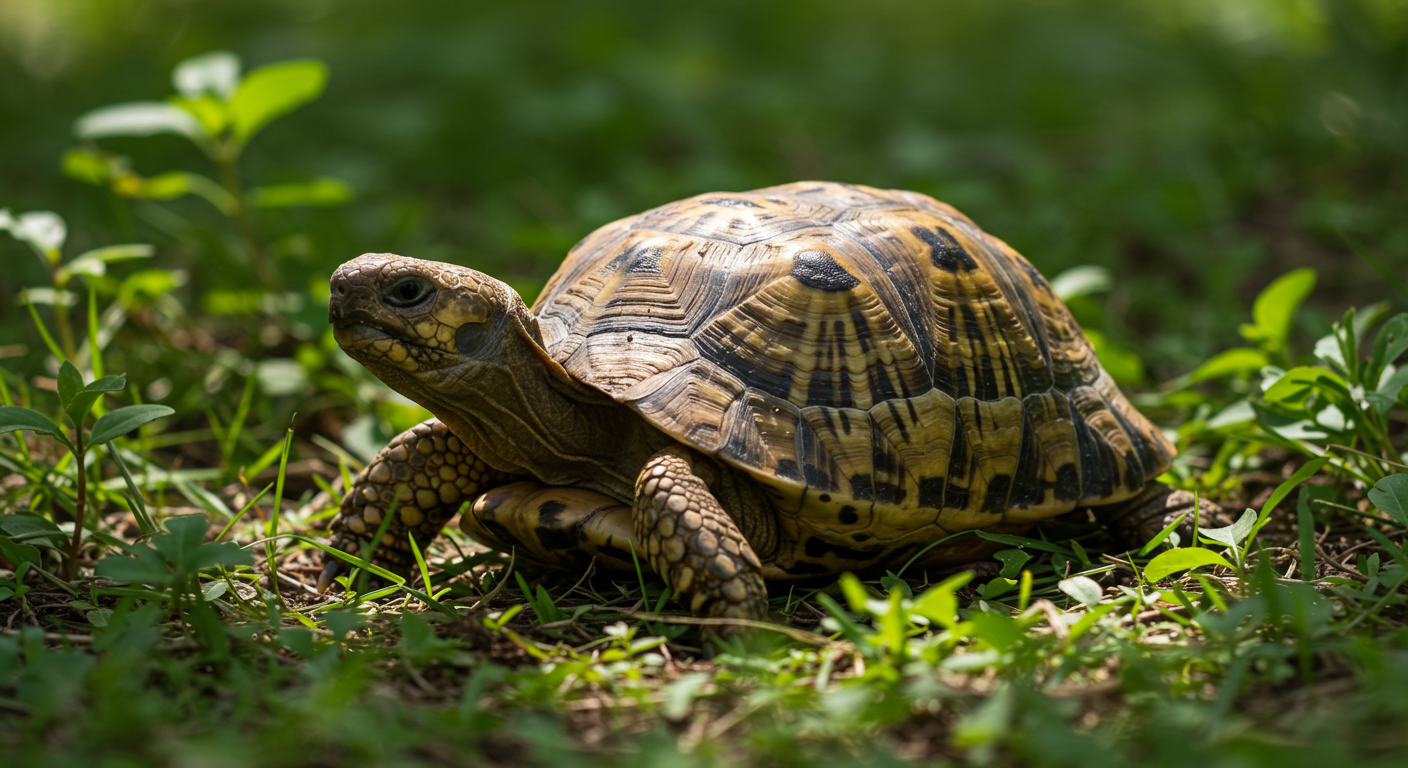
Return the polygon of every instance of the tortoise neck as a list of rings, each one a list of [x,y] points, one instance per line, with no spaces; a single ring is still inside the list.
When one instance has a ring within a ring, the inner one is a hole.
[[[543,348],[535,319],[523,308],[524,317],[510,322],[500,355],[476,365],[466,387],[430,387],[433,401],[423,403],[488,464],[502,471],[531,476],[547,484],[590,488],[627,502],[633,497],[636,474],[648,456],[669,441],[628,407],[570,376]],[[447,391],[466,393],[459,397],[434,396]]]

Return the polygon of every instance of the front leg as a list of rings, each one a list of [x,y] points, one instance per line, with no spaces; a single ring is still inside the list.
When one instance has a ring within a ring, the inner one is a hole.
[[[767,609],[767,595],[759,560],[732,517],[725,511],[695,470],[693,453],[685,448],[673,447],[661,450],[647,462],[636,483],[634,530],[655,570],[696,616],[763,619]]]
[[[363,544],[373,540],[395,498],[395,513],[371,551],[370,562],[403,576],[410,576],[417,566],[407,538],[412,535],[423,552],[465,501],[488,489],[511,481],[511,476],[491,468],[474,454],[437,419],[431,419],[395,437],[357,476],[343,499],[340,513],[331,525],[330,546],[360,557]],[[348,565],[330,555],[324,555],[325,567],[318,580],[318,591],[325,591]]]

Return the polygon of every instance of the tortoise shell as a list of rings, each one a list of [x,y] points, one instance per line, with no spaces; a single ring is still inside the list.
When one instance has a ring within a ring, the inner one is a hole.
[[[547,350],[570,374],[628,405],[673,438],[750,474],[776,499],[783,541],[866,542],[868,547],[937,539],[953,530],[1011,528],[1082,506],[1116,502],[1134,495],[1168,467],[1174,449],[1157,428],[1131,406],[1099,365],[1092,348],[1050,285],[1026,259],[952,208],[922,194],[831,183],[796,183],[749,192],[700,195],[606,225],[576,245],[534,304]]]

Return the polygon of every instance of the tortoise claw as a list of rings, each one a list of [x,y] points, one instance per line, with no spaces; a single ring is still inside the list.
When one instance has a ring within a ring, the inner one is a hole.
[[[334,559],[327,563],[318,578],[316,588],[319,593],[325,593],[333,584],[335,578],[343,572],[345,568],[339,560]]]

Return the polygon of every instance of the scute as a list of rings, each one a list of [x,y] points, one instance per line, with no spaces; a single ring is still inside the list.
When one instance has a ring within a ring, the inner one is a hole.
[[[570,374],[633,407],[660,429],[774,487],[783,534],[805,544],[777,564],[789,573],[904,549],[952,531],[1017,525],[1091,503],[1113,502],[1131,496],[1166,468],[1174,450],[1162,434],[1127,402],[1097,363],[1091,347],[1048,283],[1020,255],[951,208],[921,194],[839,184],[806,182],[741,193],[710,193],[605,225],[576,247],[534,304],[548,351]]]

